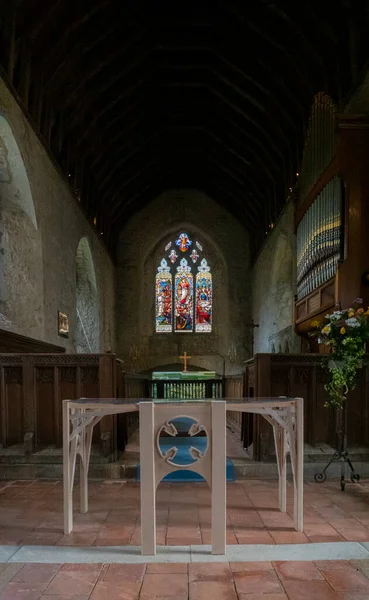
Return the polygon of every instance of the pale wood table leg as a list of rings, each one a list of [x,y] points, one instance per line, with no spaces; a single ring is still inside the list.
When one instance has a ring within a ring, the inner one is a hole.
[[[279,479],[279,507],[281,512],[286,512],[286,496],[287,474],[286,447],[286,434],[285,430],[282,426],[277,423],[276,422],[273,426],[277,464]]]
[[[141,483],[141,551],[143,555],[156,555],[156,490],[154,452],[154,403],[150,402],[141,402],[139,406],[140,455]]]
[[[68,534],[72,531],[73,525],[73,482],[71,476],[70,444],[70,415],[69,402],[64,400],[63,405],[63,494],[64,516],[64,533]]]
[[[292,408],[288,407],[286,410],[287,418],[287,437],[289,448],[292,474],[293,478],[294,500],[294,523],[296,529],[297,517],[298,494],[297,481],[297,463],[296,459],[297,455],[296,450],[296,436],[293,423],[293,413]]]
[[[211,403],[212,419],[212,554],[223,555],[226,553],[226,403],[223,401],[214,401]]]
[[[297,398],[296,401],[296,467],[297,503],[295,519],[295,526],[298,531],[303,531],[303,496],[304,488],[303,490],[304,480],[304,426],[303,403],[303,398]]]
[[[93,425],[89,425],[81,431],[81,446],[80,469],[80,512],[84,514],[88,512],[88,476],[89,462],[91,449],[93,429]]]

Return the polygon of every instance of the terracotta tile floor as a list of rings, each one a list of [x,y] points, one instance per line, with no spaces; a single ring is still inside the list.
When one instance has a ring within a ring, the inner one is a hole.
[[[49,564],[25,564],[17,563],[0,565],[0,600],[151,600],[208,600],[211,596],[211,600],[369,600],[369,560],[353,561],[229,563],[153,564],[118,565],[100,564],[57,565]]]
[[[60,481],[40,481],[25,481],[0,482],[0,545],[36,545],[101,546],[140,545],[140,520],[139,516],[140,490],[138,483],[120,481],[89,482],[89,512],[83,515],[78,512],[78,486],[75,495],[74,532],[67,536],[63,535],[62,485]],[[279,513],[277,498],[277,481],[246,480],[227,484],[227,544],[274,544],[349,541],[369,541],[369,480],[356,484],[348,484],[344,493],[340,492],[338,480],[321,484],[310,482],[305,483],[305,511],[304,532],[295,532],[291,518],[292,506],[292,486],[288,485],[288,514]],[[210,492],[205,484],[173,484],[160,484],[157,495],[157,544],[162,545],[210,544]]]

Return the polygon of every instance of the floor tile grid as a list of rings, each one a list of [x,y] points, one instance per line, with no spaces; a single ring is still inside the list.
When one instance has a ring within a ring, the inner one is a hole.
[[[131,482],[91,482],[89,488],[89,512],[82,516],[78,510],[78,494],[75,494],[74,531],[68,536],[64,536],[62,530],[62,482],[33,481],[0,482],[0,545],[38,545],[97,546],[140,545],[139,485]],[[291,518],[292,506],[292,486],[288,485],[288,514],[279,513],[277,501],[277,482],[251,480],[232,483],[227,486],[227,544],[273,544],[348,541],[369,541],[369,482],[349,485],[345,493],[340,492],[338,482],[334,481],[321,485],[311,482],[305,483],[305,499],[304,532],[295,532]],[[158,488],[157,503],[157,541],[159,545],[178,545],[209,544],[211,539],[210,498],[209,490],[202,484],[164,484]]]
[[[308,600],[312,598],[322,600],[366,600],[369,596],[369,559],[364,561],[272,562],[249,563],[177,564],[120,565],[98,564],[62,565],[16,564],[0,566],[0,600],[14,600],[20,598],[24,600],[59,600],[63,598],[71,600],[100,600],[107,598],[114,600],[151,600],[155,598],[183,600],[207,600],[211,596],[213,600]]]

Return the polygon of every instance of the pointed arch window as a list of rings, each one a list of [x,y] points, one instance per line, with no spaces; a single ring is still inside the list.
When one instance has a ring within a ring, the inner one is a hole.
[[[197,239],[194,243],[186,232],[180,232],[178,236],[173,240],[168,241],[164,248],[164,255],[157,270],[155,278],[155,325],[157,333],[181,332],[190,333],[194,332],[203,333],[212,332],[212,309],[213,299],[212,276],[211,270],[207,260],[204,255],[202,244]]]

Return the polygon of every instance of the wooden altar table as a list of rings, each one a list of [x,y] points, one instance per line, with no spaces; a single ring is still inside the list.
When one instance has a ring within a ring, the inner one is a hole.
[[[204,477],[212,491],[212,554],[226,554],[226,410],[261,414],[273,427],[279,478],[279,507],[282,512],[286,512],[286,488],[287,454],[290,453],[294,490],[294,522],[296,530],[303,531],[303,398],[278,398],[175,400],[126,399],[95,399],[63,400],[63,468],[64,490],[64,533],[69,534],[73,528],[73,489],[77,454],[80,456],[80,511],[85,514],[88,509],[88,474],[93,428],[104,416],[139,411],[140,421],[141,514],[141,554],[156,555],[156,489],[160,482],[168,473],[181,469],[187,469],[198,473]],[[202,432],[207,436],[207,448],[202,452],[193,445],[188,449],[193,461],[188,464],[176,464],[176,453],[175,438],[178,432],[174,421],[179,418],[193,421],[187,432],[191,438]],[[161,433],[173,437],[173,446],[164,452],[160,445]]]

